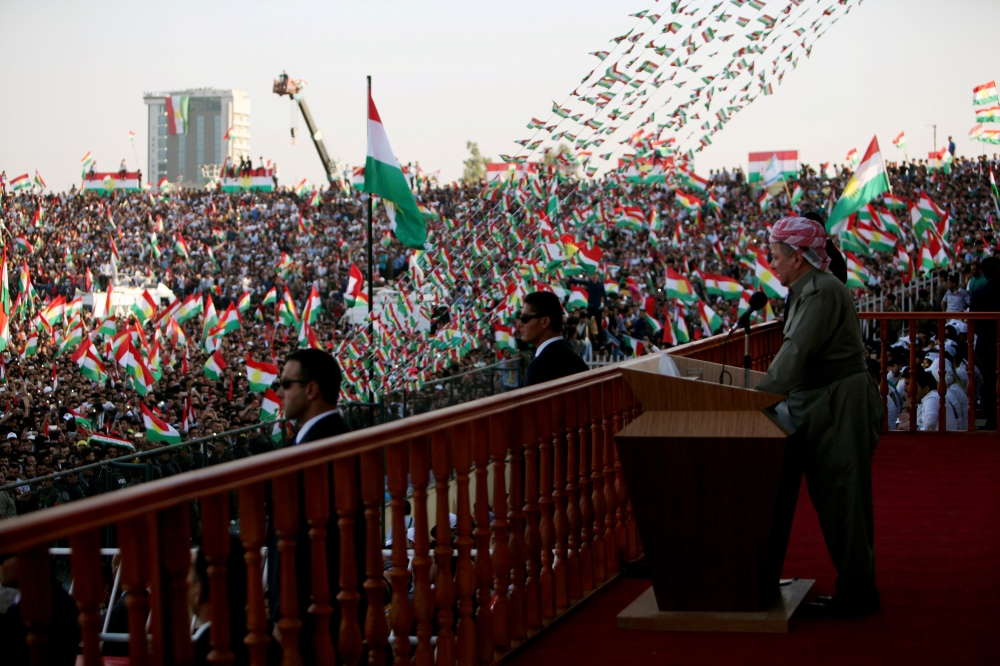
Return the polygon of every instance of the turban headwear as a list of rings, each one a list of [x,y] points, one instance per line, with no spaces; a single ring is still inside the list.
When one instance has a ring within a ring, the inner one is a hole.
[[[789,216],[781,219],[773,225],[770,233],[769,242],[774,243],[779,242],[784,243],[792,247],[797,251],[803,251],[803,257],[818,270],[826,272],[830,264],[830,259],[825,248],[827,238],[825,228],[819,223],[803,217]]]

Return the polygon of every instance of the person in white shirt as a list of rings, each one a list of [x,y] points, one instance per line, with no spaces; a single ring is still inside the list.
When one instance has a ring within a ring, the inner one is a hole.
[[[946,391],[945,398],[952,411],[957,415],[957,419],[960,424],[960,428],[964,428],[968,421],[968,399],[964,387],[958,382],[950,360],[946,357],[944,361]],[[934,358],[928,370],[934,378],[935,382],[939,382],[939,370],[941,358]]]
[[[913,381],[917,381],[917,395],[918,405],[916,414],[918,429],[922,431],[937,431],[939,424],[939,415],[940,403],[937,388],[938,382],[931,373],[924,371],[918,371]],[[946,430],[951,431],[959,430],[959,414],[946,400],[945,405],[946,411]]]

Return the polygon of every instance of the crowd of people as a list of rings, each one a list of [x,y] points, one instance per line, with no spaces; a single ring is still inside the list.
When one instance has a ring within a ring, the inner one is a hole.
[[[392,239],[382,206],[375,207],[376,339],[370,343],[362,289],[351,279],[352,267],[366,275],[366,201],[359,191],[331,188],[318,197],[302,197],[290,191],[230,193],[207,191],[24,194],[3,192],[8,331],[4,334],[0,428],[0,485],[20,483],[16,490],[0,490],[0,516],[7,517],[143,481],[149,473],[117,468],[93,468],[33,485],[31,479],[163,445],[147,440],[141,405],[190,439],[260,423],[263,393],[251,389],[245,361],[277,364],[294,349],[312,345],[333,351],[345,367],[344,398],[384,402],[394,418],[517,386],[530,350],[514,342],[500,343],[500,332],[512,324],[520,296],[535,290],[555,291],[568,306],[564,336],[585,360],[626,358],[717,332],[737,320],[746,298],[712,292],[701,275],[719,275],[738,281],[747,292],[756,287],[753,253],[765,250],[768,226],[791,210],[827,212],[851,174],[846,168],[832,174],[803,165],[793,185],[802,197],[792,206],[784,193],[765,211],[741,170],[710,172],[699,211],[678,205],[678,181],[641,183],[620,176],[593,181],[562,177],[554,167],[516,182],[415,187],[428,227],[430,248],[415,252]],[[920,308],[964,310],[987,278],[980,263],[995,250],[996,207],[989,185],[989,170],[998,168],[994,158],[956,159],[946,173],[919,161],[887,165],[895,198],[916,203],[925,194],[947,215],[951,260],[933,270],[948,272],[940,294],[920,293]],[[149,460],[154,478],[274,448],[272,429],[263,428],[191,450],[171,451]],[[198,301],[202,314],[182,322],[170,299],[158,300],[156,314],[147,319],[130,307],[95,316],[89,298],[78,312],[73,300],[92,293],[94,303],[128,286],[153,290],[162,282],[180,303]],[[851,254],[870,282],[855,293],[898,293],[910,275],[893,253]],[[139,392],[110,345],[125,330],[158,377],[148,393]],[[66,341],[77,324],[102,358],[106,374],[98,382],[85,376]],[[962,326],[951,326],[945,371],[957,394],[967,382]],[[205,342],[209,302],[219,316],[232,307],[241,314],[238,330]],[[919,274],[919,247],[906,210],[896,214],[911,261]],[[667,285],[667,268],[688,278],[698,300],[679,301]],[[921,332],[929,374],[934,372],[935,331]],[[203,367],[213,354],[226,364],[217,379],[207,377]],[[641,210],[642,223],[621,224],[622,210]],[[782,298],[772,298],[762,317],[781,316]],[[893,384],[899,411],[907,412],[906,391]],[[584,264],[580,255],[599,248],[597,265]],[[476,368],[490,368],[489,381],[474,378]],[[905,382],[910,373],[899,367],[891,378]],[[65,303],[54,321],[48,321],[57,302]],[[554,262],[548,248],[554,246],[564,253]],[[441,380],[463,374],[451,387]]]

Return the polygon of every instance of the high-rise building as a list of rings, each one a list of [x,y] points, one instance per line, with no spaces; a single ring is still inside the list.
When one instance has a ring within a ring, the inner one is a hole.
[[[170,184],[180,182],[187,187],[202,186],[213,177],[218,177],[223,164],[227,160],[232,163],[250,155],[250,99],[245,91],[202,88],[179,91],[144,94],[144,101],[148,108],[148,182],[155,186],[164,176]],[[168,116],[168,109],[175,112],[172,121]],[[231,139],[227,141],[225,135],[231,127]]]

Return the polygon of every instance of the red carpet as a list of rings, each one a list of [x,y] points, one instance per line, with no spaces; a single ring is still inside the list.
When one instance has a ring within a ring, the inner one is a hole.
[[[604,664],[646,666],[657,664],[834,664],[852,666],[864,664],[1000,664],[1000,441],[994,436],[910,437],[884,436],[874,458],[877,575],[884,611],[875,617],[847,620],[797,619],[790,634],[668,633],[618,630],[614,616],[650,586],[647,580],[622,579],[537,640],[509,662],[518,665]],[[835,577],[808,494],[802,486],[784,576],[816,579],[813,594],[833,594]]]

